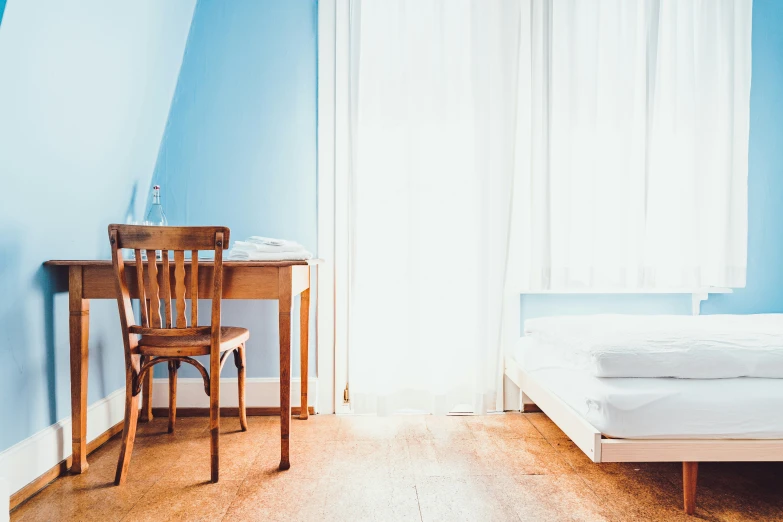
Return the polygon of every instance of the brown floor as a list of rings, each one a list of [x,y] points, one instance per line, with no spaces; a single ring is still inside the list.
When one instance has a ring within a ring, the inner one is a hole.
[[[482,417],[355,417],[313,416],[307,421],[292,420],[292,469],[278,473],[279,445],[279,421],[273,417],[250,417],[250,431],[241,433],[236,418],[224,419],[221,440],[221,480],[217,485],[209,483],[209,445],[206,418],[183,418],[178,421],[178,433],[167,435],[165,417],[141,426],[126,486],[114,487],[112,481],[120,442],[115,438],[91,455],[87,474],[61,478],[12,513],[11,521],[36,520],[181,520],[426,521],[690,520],[783,520],[783,463],[735,464],[703,464],[700,469],[697,518],[685,517],[681,511],[681,466],[677,464],[593,464],[546,417],[539,413],[494,415]]]

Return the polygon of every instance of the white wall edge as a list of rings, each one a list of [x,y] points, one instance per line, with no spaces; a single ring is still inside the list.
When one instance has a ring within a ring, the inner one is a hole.
[[[72,452],[71,420],[69,416],[23,440],[0,453],[0,500],[7,508],[10,495],[18,491],[70,456]],[[106,397],[89,406],[87,418],[87,438],[90,442],[124,419],[124,411],[125,391],[124,387],[115,391]],[[3,482],[5,482],[7,497],[3,496]],[[6,510],[0,509],[0,513]]]
[[[318,256],[325,261],[318,268],[317,333],[317,376],[322,382],[323,390],[316,411],[334,414],[336,390],[334,353],[335,347],[335,198],[335,61],[336,54],[335,29],[336,0],[320,0],[318,4],[318,124],[317,132],[318,151]]]
[[[246,407],[280,407],[279,378],[246,378]],[[177,407],[209,408],[209,398],[205,392],[202,378],[178,378],[177,387]],[[222,407],[238,407],[237,378],[221,378],[220,403]],[[168,408],[168,378],[154,378],[153,383],[152,403],[154,407]],[[314,406],[318,405],[318,379],[312,378],[308,382],[308,406]],[[291,378],[291,407],[300,406],[300,393],[301,387],[299,378]]]

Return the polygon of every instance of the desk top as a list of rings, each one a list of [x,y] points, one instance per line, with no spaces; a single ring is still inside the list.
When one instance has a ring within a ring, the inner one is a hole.
[[[223,264],[224,268],[229,267],[280,267],[300,265],[317,265],[323,263],[323,259],[317,259],[303,260],[263,261],[230,261],[224,259]],[[112,266],[112,260],[50,260],[43,263],[44,266]],[[198,258],[199,266],[208,266],[213,264],[213,259],[204,259]],[[137,260],[133,259],[124,260],[125,266],[135,266]],[[157,264],[162,265],[162,260],[158,260]]]

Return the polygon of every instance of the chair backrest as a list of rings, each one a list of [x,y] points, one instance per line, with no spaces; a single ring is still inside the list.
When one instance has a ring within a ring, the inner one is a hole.
[[[226,227],[170,227],[126,225],[112,224],[108,228],[115,274],[119,309],[126,350],[131,351],[137,346],[136,334],[152,336],[184,336],[211,333],[213,343],[220,343],[220,319],[222,288],[222,262],[223,250],[228,247],[230,230]],[[214,265],[212,287],[212,310],[210,326],[198,327],[199,271],[198,251],[214,251]],[[135,283],[140,305],[141,326],[136,323],[126,276],[122,249],[135,250]],[[187,325],[185,298],[191,299],[191,326]],[[169,251],[173,251],[174,271],[173,296],[171,281],[171,267]],[[191,251],[190,270],[186,271],[185,251]],[[160,300],[164,304],[164,315],[160,313]],[[161,251],[161,261],[157,260],[155,251]],[[146,252],[146,269],[142,257],[142,251]],[[160,261],[161,267],[159,280],[158,267]],[[172,308],[172,298],[175,302],[175,309]]]

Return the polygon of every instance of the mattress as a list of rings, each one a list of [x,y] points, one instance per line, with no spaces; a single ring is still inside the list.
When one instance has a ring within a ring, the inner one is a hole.
[[[783,378],[783,314],[689,316],[665,315],[642,316],[613,314],[601,315],[548,317],[525,321],[526,339],[533,339],[537,344],[533,347],[541,353],[530,353],[531,362],[539,359],[554,367],[571,368],[598,377],[671,377],[701,379],[718,379],[742,377]]]
[[[597,378],[575,370],[551,369],[531,372],[531,376],[566,403],[604,435],[613,438],[644,439],[776,439],[783,438],[783,387],[778,379],[743,378],[711,380],[660,378]]]

